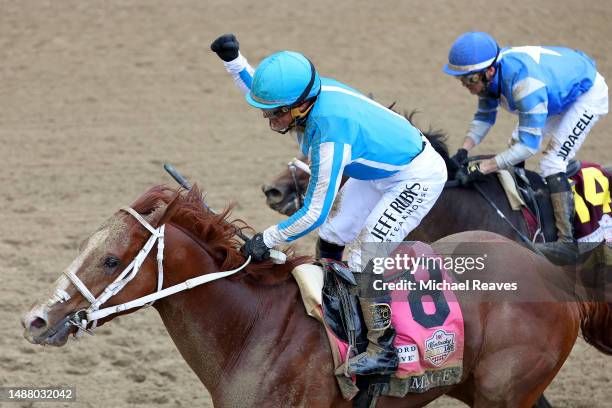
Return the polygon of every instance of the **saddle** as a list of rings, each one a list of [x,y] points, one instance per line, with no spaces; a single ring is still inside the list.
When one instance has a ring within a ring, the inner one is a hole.
[[[557,231],[555,225],[555,220],[548,187],[543,178],[534,172],[528,171],[521,166],[515,166],[508,171],[514,184],[501,183],[507,195],[511,189],[516,191],[522,200],[524,206],[520,209],[522,212],[529,230],[529,236],[535,242],[551,242],[557,240]]]
[[[330,260],[326,260],[321,263],[300,265],[291,272],[298,285],[307,314],[316,319],[325,326],[329,339],[335,366],[339,366],[344,359],[341,351],[337,346],[337,340],[347,344],[359,352],[365,351],[367,345],[367,341],[363,317],[355,291],[356,282],[352,272],[340,262]],[[362,379],[356,382],[343,376],[336,376],[343,397],[348,400],[353,400],[353,407],[368,407],[374,403],[380,394],[375,396],[368,392],[371,388]]]
[[[610,181],[612,174],[606,169],[596,164],[571,160],[568,164],[566,175],[571,183],[574,194],[576,213],[574,220],[574,235],[578,242],[595,242],[610,241],[610,227]],[[557,237],[554,215],[552,209],[549,190],[545,182],[537,173],[528,171],[521,167],[514,167],[510,172],[514,183],[509,185],[501,182],[507,194],[513,189],[517,191],[524,203],[522,210],[530,230],[530,236],[535,240],[539,239],[548,242],[555,241]]]
[[[298,284],[308,314],[323,323],[329,338],[339,387],[344,399],[352,401],[354,407],[373,407],[380,395],[402,397],[409,393],[421,393],[435,387],[453,385],[461,379],[463,354],[463,317],[458,303],[452,292],[440,292],[439,299],[434,305],[423,298],[426,294],[419,291],[412,294],[414,302],[407,302],[409,291],[401,290],[393,292],[391,305],[393,326],[398,330],[394,343],[400,362],[397,372],[391,376],[376,375],[347,377],[343,369],[348,358],[364,351],[368,344],[366,328],[357,295],[360,289],[350,270],[341,262],[324,259],[320,265],[300,265],[292,273]],[[444,272],[418,269],[414,275],[404,272],[393,276],[393,280],[408,276],[416,282],[448,279]],[[423,324],[423,306],[428,314],[445,314],[437,324]],[[431,247],[418,243],[413,250],[422,253],[431,253]]]
[[[612,232],[612,215],[610,211],[610,179],[612,179],[612,172],[596,164],[571,160],[568,164],[566,174],[573,186],[577,215],[574,220],[575,238],[580,242],[600,242],[608,239]],[[505,192],[511,208],[516,211],[521,211],[529,232],[529,238],[535,242],[551,242],[557,240],[557,230],[548,187],[545,181],[538,173],[524,169],[524,162],[508,170],[502,170],[497,173],[500,184]],[[447,187],[457,186],[457,181],[451,181]]]

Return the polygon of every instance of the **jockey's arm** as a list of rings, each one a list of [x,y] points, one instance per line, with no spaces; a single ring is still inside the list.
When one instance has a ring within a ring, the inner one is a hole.
[[[351,145],[335,142],[313,143],[311,154],[311,176],[302,208],[284,222],[270,227],[263,232],[264,242],[269,248],[298,239],[321,225],[328,215],[340,185],[344,167],[350,159]]]
[[[478,101],[478,108],[470,125],[463,143],[462,148],[463,148],[469,151],[483,140],[488,133],[490,129],[494,124],[496,120],[498,104],[499,104],[498,100],[494,98],[480,97]]]
[[[309,164],[310,160],[307,156],[302,155],[297,159],[307,164]],[[349,177],[347,176],[343,176],[341,181],[340,188],[348,181]]]
[[[514,144],[508,149],[498,154],[494,157],[490,159],[484,160],[480,163],[480,171],[484,174],[491,173],[501,169],[507,169],[517,164],[526,160],[536,154],[540,149],[542,129],[537,127],[537,129],[521,126],[521,119],[522,113],[519,113],[519,124],[518,128],[519,138],[519,142]]]
[[[539,151],[543,135],[543,131],[548,115],[548,95],[545,83],[527,73],[523,75],[517,75],[512,87],[512,96],[519,118],[517,129],[519,141],[510,148],[491,159],[483,161],[480,165],[481,172],[485,174],[501,169],[506,169],[528,159]]]
[[[483,160],[480,164],[480,171],[484,174],[491,173],[501,169],[506,169],[526,160],[538,152],[538,149],[533,149],[521,143],[516,143],[508,149],[492,158],[487,160]]]
[[[464,139],[462,146],[462,148],[468,151],[469,151],[476,146],[476,143],[472,137],[466,136]]]
[[[227,71],[232,77],[236,85],[245,95],[249,92],[251,85],[253,77],[254,71],[253,67],[249,64],[246,58],[239,52],[237,58],[228,62],[223,62],[224,65]]]

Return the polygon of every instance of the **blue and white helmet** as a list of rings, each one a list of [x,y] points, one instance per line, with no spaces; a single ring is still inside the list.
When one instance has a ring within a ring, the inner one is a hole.
[[[250,105],[262,109],[272,109],[284,106],[293,106],[318,95],[321,88],[321,81],[318,73],[311,62],[302,54],[290,51],[281,51],[267,57],[260,63],[255,72],[250,91],[246,96],[246,100]]]
[[[443,67],[443,71],[449,75],[458,76],[465,75],[485,70],[494,64],[499,54],[499,46],[492,36],[483,32],[467,32],[458,37],[453,44],[449,52],[448,59],[449,62]]]

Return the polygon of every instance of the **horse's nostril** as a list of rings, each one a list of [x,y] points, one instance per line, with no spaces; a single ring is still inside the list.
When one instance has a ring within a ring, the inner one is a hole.
[[[30,323],[30,327],[36,329],[41,329],[47,326],[47,322],[43,319],[39,317],[37,317]]]
[[[276,189],[272,186],[267,184],[263,184],[261,187],[261,188],[265,195],[266,194],[271,190],[275,190]]]
[[[268,201],[272,203],[277,203],[283,200],[283,194],[279,189],[269,186],[264,186],[266,185],[262,186],[262,190],[264,193]]]

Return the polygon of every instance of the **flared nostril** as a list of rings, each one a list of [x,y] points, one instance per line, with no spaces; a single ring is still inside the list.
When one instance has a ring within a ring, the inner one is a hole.
[[[36,317],[35,319],[30,322],[30,328],[32,328],[38,330],[45,328],[47,326],[47,322],[43,319],[39,317]]]
[[[268,202],[271,203],[275,204],[280,202],[284,199],[284,195],[279,189],[269,186],[264,185],[263,187],[262,185],[262,190],[265,195]]]

